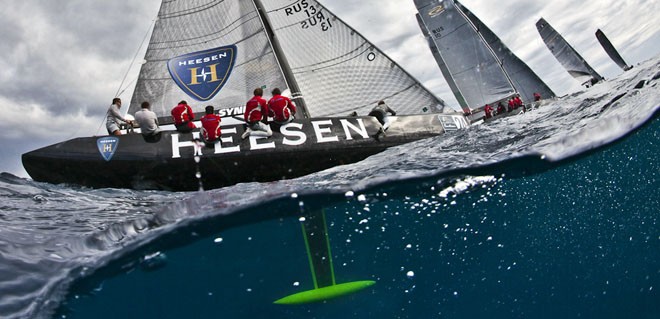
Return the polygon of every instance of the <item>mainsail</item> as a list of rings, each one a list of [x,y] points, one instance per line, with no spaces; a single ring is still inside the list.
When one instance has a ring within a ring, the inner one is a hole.
[[[537,21],[536,26],[544,42],[556,58],[573,77],[579,80],[584,84],[589,85],[603,80],[603,77],[596,72],[581,56],[557,31],[542,18]]]
[[[598,40],[612,60],[620,67],[625,71],[632,69],[632,66],[627,64],[610,41],[599,28],[596,32],[596,36]]]
[[[131,103],[129,114],[137,111],[142,100],[151,102],[153,110],[160,116],[168,116],[171,108],[185,98],[197,113],[210,104],[220,108],[241,107],[252,95],[254,88],[263,87],[267,93],[273,88],[291,89],[295,99],[304,98],[309,116],[316,117],[345,115],[354,111],[364,116],[379,100],[384,100],[400,114],[417,114],[442,111],[445,104],[371,43],[314,0],[274,0],[270,1],[220,0],[191,0],[187,1],[163,1],[159,13]]]
[[[466,111],[477,108],[489,103],[508,98],[516,93],[512,82],[502,67],[502,63],[497,57],[490,47],[486,45],[476,28],[459,8],[454,1],[426,0],[414,0],[419,13],[420,26],[429,39],[429,43],[435,47],[438,52],[436,60],[449,84],[452,88],[462,108]]]

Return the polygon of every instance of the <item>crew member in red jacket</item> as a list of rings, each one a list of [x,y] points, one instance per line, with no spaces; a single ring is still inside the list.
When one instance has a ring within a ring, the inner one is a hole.
[[[515,102],[513,98],[510,98],[508,102],[508,112],[510,112],[516,108]]]
[[[485,118],[488,119],[492,117],[493,107],[491,105],[487,104],[486,104],[484,108]]]
[[[187,133],[192,131],[196,127],[193,122],[194,118],[194,114],[191,107],[187,103],[184,99],[180,103],[172,109],[171,114],[173,118],[176,130],[183,133]]]
[[[272,135],[272,131],[269,126],[270,125],[264,124],[267,122],[268,108],[268,103],[263,97],[263,89],[259,88],[254,90],[254,97],[249,100],[246,104],[246,110],[245,108],[244,118],[248,127],[242,135],[243,140],[249,136],[263,136],[268,137]]]
[[[519,96],[515,96],[517,97],[514,97],[514,103],[516,108],[520,107],[521,108],[523,109],[523,112],[526,112],[525,107],[522,101]]]
[[[273,121],[278,124],[281,125],[288,123],[293,120],[296,112],[296,107],[291,100],[287,97],[281,95],[281,91],[278,87],[272,90],[272,98],[268,102],[268,113],[270,117],[273,117]]]
[[[215,114],[213,106],[210,105],[205,108],[205,115],[201,118],[202,128],[202,134],[203,140],[207,143],[215,143],[219,138],[221,134],[221,130],[220,125],[221,121],[221,117]]]

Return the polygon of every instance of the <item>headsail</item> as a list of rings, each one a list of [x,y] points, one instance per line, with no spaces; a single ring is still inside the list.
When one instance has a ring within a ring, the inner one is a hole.
[[[241,107],[251,96],[254,88],[265,87],[267,92],[276,87],[283,89],[290,88],[292,74],[299,87],[310,115],[314,117],[344,115],[354,111],[364,115],[382,98],[400,114],[418,114],[430,111],[442,111],[445,104],[373,45],[314,0],[283,0],[263,1],[227,0],[194,0],[188,1],[163,1],[136,87],[129,113],[137,111],[142,100],[151,102],[153,110],[160,116],[168,116],[171,108],[181,99],[192,100],[191,104],[197,113],[210,103],[218,108]],[[281,53],[288,63],[282,63]]]
[[[534,101],[534,93],[538,93],[544,98],[552,98],[556,96],[552,90],[547,85],[529,66],[515,55],[499,38],[495,33],[491,30],[475,15],[464,6],[455,0],[456,7],[468,18],[484,41],[490,47],[492,52],[497,56],[509,78],[513,83],[514,88],[520,95],[525,103]]]
[[[596,32],[596,36],[598,40],[612,60],[620,67],[625,71],[632,69],[632,66],[627,64],[610,41],[599,28]]]
[[[457,99],[465,111],[477,108],[489,103],[504,99],[515,94],[515,89],[501,66],[500,62],[488,46],[486,46],[474,27],[458,8],[453,1],[427,0],[415,0],[415,4],[427,33],[431,35],[432,42],[437,48],[443,61],[437,63],[442,67],[444,65],[450,75],[448,82],[454,82],[460,94]]]
[[[544,42],[556,58],[573,77],[579,80],[584,84],[589,85],[603,80],[603,77],[596,72],[581,56],[557,31],[542,18],[537,21],[536,26]]]

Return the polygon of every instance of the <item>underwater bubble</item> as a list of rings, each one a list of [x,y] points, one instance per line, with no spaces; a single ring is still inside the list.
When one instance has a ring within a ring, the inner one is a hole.
[[[299,282],[295,282],[294,281],[293,286],[297,287],[301,284]]]
[[[409,278],[413,278],[415,275],[416,274],[412,271],[408,271],[406,274],[407,277]]]
[[[291,196],[291,198],[295,199],[298,198],[298,194],[296,193],[292,193]]]
[[[346,197],[352,197],[354,196],[354,192],[352,191],[347,191],[345,194]]]
[[[362,194],[357,197],[358,201],[364,202],[365,200],[366,202],[366,196]]]
[[[214,243],[221,243],[223,240],[223,238],[219,237],[214,239]]]
[[[306,218],[304,217],[300,217],[299,220],[301,222],[305,222],[306,220]]]
[[[196,163],[200,163],[201,158],[199,156],[195,156],[194,159]]]

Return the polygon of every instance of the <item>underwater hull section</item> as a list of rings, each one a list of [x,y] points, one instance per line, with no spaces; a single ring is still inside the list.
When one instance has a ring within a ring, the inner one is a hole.
[[[207,146],[194,140],[199,139],[199,131],[184,133],[169,131],[162,132],[157,139],[147,140],[140,134],[128,134],[116,137],[107,136],[78,138],[52,145],[24,154],[22,159],[24,167],[33,179],[41,182],[74,184],[96,188],[159,189],[177,191],[187,191],[217,188],[244,182],[266,182],[298,177],[339,165],[360,161],[389,147],[442,134],[447,130],[459,128],[465,120],[463,116],[434,114],[391,117],[392,123],[385,135],[375,136],[381,126],[374,117],[325,118],[296,120],[282,127],[269,138],[252,136],[242,140],[244,125],[222,127],[221,142]]]

